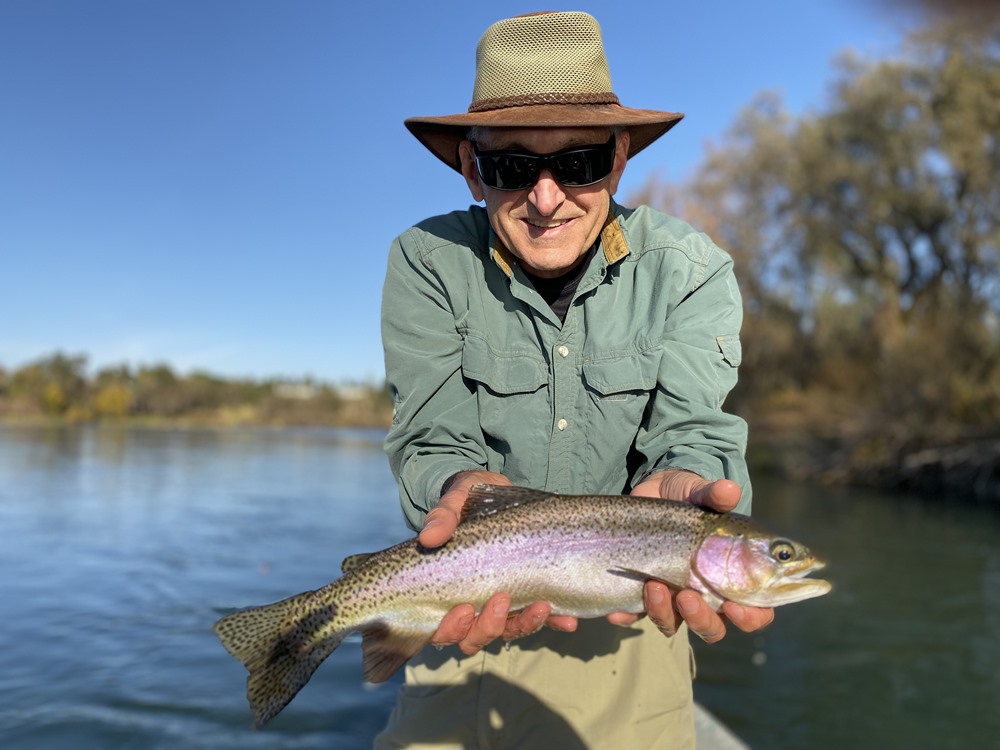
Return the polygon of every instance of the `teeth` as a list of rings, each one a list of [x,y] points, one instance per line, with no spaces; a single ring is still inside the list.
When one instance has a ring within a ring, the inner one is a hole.
[[[533,220],[530,220],[527,222],[536,227],[546,229],[550,228],[554,228],[560,226],[565,222],[559,221],[545,222]]]

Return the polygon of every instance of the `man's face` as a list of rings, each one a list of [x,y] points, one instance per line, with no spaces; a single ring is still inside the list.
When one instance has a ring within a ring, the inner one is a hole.
[[[595,184],[582,187],[561,186],[548,169],[542,169],[534,186],[509,192],[484,185],[479,175],[471,142],[463,141],[459,148],[463,174],[476,201],[483,200],[494,230],[507,247],[519,260],[526,271],[543,278],[554,278],[571,270],[597,239],[608,213],[610,199],[616,192],[627,158],[629,139],[627,130],[618,134],[613,169],[607,177]],[[481,151],[510,150],[542,155],[578,146],[592,146],[606,143],[611,135],[609,128],[485,128],[477,144]]]

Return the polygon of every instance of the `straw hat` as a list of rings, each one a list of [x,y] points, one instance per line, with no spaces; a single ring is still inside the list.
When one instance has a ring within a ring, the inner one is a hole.
[[[458,145],[472,126],[503,127],[563,127],[620,126],[628,128],[630,135],[630,158],[662,135],[684,116],[678,113],[623,107],[613,92],[599,25],[591,15],[580,12],[543,12],[499,21],[488,28],[478,43],[476,59],[476,78],[472,101],[467,113],[436,117],[416,117],[405,120],[405,125],[418,140],[446,164],[459,171]]]

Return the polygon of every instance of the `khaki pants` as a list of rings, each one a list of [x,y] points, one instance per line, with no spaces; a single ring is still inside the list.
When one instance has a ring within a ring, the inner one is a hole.
[[[546,629],[537,634],[516,641],[508,648],[496,643],[473,657],[466,657],[456,648],[423,650],[406,668],[406,680],[385,730],[376,738],[375,749],[410,748],[417,750],[498,750],[507,748],[577,750],[629,750],[694,748],[693,703],[692,695],[693,659],[685,627],[671,639],[661,635],[646,618],[627,630],[599,619],[582,621],[576,633],[560,633]]]

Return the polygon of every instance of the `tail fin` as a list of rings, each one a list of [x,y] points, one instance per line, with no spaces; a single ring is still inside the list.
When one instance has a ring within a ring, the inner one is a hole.
[[[333,633],[316,642],[315,635],[336,616],[337,609],[335,604],[318,605],[312,598],[316,592],[306,592],[273,604],[242,610],[220,619],[212,628],[228,652],[244,664],[250,673],[247,679],[247,696],[254,714],[253,728],[260,728],[282,710],[308,681],[318,666],[336,649],[347,634],[347,630]]]

